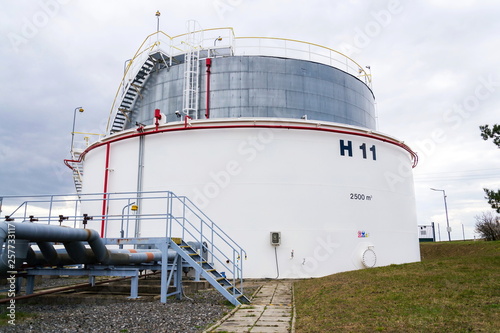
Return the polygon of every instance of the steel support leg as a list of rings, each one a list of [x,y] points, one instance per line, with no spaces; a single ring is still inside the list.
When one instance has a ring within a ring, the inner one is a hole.
[[[135,299],[139,298],[138,293],[139,281],[139,277],[136,271],[136,275],[131,277],[131,294],[129,298],[131,299]]]
[[[33,275],[28,275],[26,278],[27,282],[26,283],[26,295],[30,295],[34,293],[35,276]]]
[[[19,294],[21,292],[22,288],[22,282],[23,278],[18,276],[17,275],[15,282],[16,280],[15,285],[15,290],[16,294]]]
[[[160,299],[161,303],[166,303],[167,301],[168,285],[167,286],[168,270],[168,244],[162,242],[159,246],[162,253],[161,268],[161,292]]]
[[[176,290],[178,292],[176,298],[181,301],[183,292],[182,291],[182,259],[180,256],[177,261],[175,278]]]

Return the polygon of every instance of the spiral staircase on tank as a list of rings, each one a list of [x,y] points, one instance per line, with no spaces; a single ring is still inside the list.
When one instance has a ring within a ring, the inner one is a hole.
[[[123,84],[123,91],[120,103],[110,130],[110,134],[112,134],[124,130],[126,125],[130,120],[129,114],[130,114],[137,100],[142,97],[141,93],[154,70],[158,70],[168,66],[167,61],[168,55],[159,50],[158,50],[150,54],[149,55],[135,75],[135,77],[128,82]]]
[[[127,124],[131,122],[129,115],[132,111],[137,100],[143,97],[141,93],[152,73],[156,70],[168,67],[168,60],[169,56],[159,49],[154,51],[146,58],[133,78],[128,83],[123,82],[123,86],[122,95],[120,99],[118,108],[111,127],[110,135],[124,130]],[[83,175],[83,164],[82,155],[84,151],[72,147],[71,154],[71,159],[65,161],[66,165],[71,168],[76,191],[77,194],[82,193]]]

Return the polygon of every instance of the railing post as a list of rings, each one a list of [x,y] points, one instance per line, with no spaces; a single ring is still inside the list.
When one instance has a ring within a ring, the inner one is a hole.
[[[240,262],[239,266],[240,280],[240,291],[243,295],[244,292],[243,287],[243,249],[240,248]]]
[[[211,262],[213,265],[214,259],[213,260],[214,255],[213,253],[214,249],[214,223],[215,222],[211,221],[211,244],[210,242],[211,246],[210,252],[212,255]]]
[[[200,249],[202,248],[203,232],[203,221],[204,220],[200,219],[200,233],[199,231],[200,237]],[[201,249],[200,251],[200,255],[202,253]]]
[[[50,224],[51,220],[52,213],[53,203],[54,197],[55,196],[51,195],[50,198],[49,212],[48,219],[48,224]]]
[[[170,216],[168,213],[170,210],[170,205],[168,196],[168,192],[167,191],[165,198],[166,199],[167,199],[166,205],[165,210],[166,208],[165,224],[165,237],[166,235],[168,239],[170,236],[168,233],[168,226],[170,223]]]
[[[74,217],[74,224],[73,228],[76,228],[77,215],[78,209],[78,200],[75,200],[75,204]]]
[[[182,200],[183,204],[183,209],[182,224],[183,222],[182,229],[182,239],[186,238],[185,237],[185,230],[186,212],[186,197],[184,196]]]
[[[111,200],[111,193],[108,193],[106,203],[106,210],[107,211],[103,212],[103,217],[102,217],[105,222],[104,227],[104,231],[102,236],[100,237],[104,238],[107,237],[107,233],[109,221],[109,208]]]
[[[28,201],[26,201],[25,204],[23,216],[23,220],[26,220],[27,213]],[[49,220],[50,222],[50,217]]]
[[[173,193],[169,191],[167,196],[168,198],[167,203],[168,201],[168,222],[167,226],[168,228],[167,233],[167,237],[170,238],[172,237],[172,230],[173,218],[172,214],[173,210]]]
[[[232,269],[233,273],[233,279],[232,283],[236,288],[236,259],[235,252],[236,254],[236,249],[233,249],[233,265]],[[233,288],[233,295],[235,295],[235,288]]]

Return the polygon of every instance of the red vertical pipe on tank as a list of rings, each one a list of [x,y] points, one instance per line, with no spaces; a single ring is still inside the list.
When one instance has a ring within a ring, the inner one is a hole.
[[[210,86],[211,62],[211,58],[206,58],[206,72],[207,74],[206,79],[207,83],[206,90],[206,111],[205,115],[206,119],[209,119],[210,115]]]
[[[105,168],[104,181],[103,197],[102,210],[102,217],[100,234],[101,238],[104,238],[105,222],[105,216],[107,212],[107,196],[108,188],[109,170],[110,148],[110,143],[107,143],[106,146]]]
[[[162,118],[161,112],[160,109],[155,109],[155,115],[154,113],[155,122],[155,126],[156,126],[155,130],[158,131],[159,125],[159,120],[163,119]]]

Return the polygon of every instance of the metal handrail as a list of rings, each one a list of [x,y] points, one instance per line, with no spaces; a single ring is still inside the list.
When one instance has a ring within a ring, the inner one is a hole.
[[[172,228],[174,222],[181,227],[183,236],[188,235],[192,240],[207,244],[207,250],[214,260],[236,278],[243,280],[243,263],[242,259],[247,255],[244,249],[202,211],[187,196],[178,196],[170,191],[149,191],[145,192],[125,192],[51,195],[17,196],[0,196],[0,200],[3,209],[10,209],[11,213],[8,218],[14,218],[19,222],[30,222],[44,224],[51,224],[58,220],[64,225],[69,226],[68,223],[72,222],[73,227],[77,227],[77,221],[84,221],[84,215],[81,207],[87,202],[101,202],[105,201],[108,206],[112,206],[111,212],[105,215],[97,213],[92,215],[94,222],[105,221],[106,225],[113,223],[123,224],[124,219],[139,219],[142,223],[155,222],[166,222],[166,237],[173,237]],[[164,210],[156,211],[143,211],[139,214],[130,213],[124,214],[123,205],[136,200],[144,205],[149,200],[162,200],[167,202]],[[9,200],[17,200],[22,202],[15,205],[9,205]],[[116,233],[121,233],[123,226],[121,226]],[[226,264],[225,260],[229,260],[230,265]],[[62,214],[64,219],[59,218]],[[173,208],[183,208],[175,210]]]
[[[106,133],[109,133],[111,124],[118,109],[117,104],[119,94],[123,87],[127,86],[129,80],[134,78],[140,67],[155,49],[165,54],[169,61],[169,67],[173,62],[174,58],[188,52],[186,40],[191,34],[198,34],[202,36],[199,45],[194,45],[197,49],[210,51],[222,48],[230,48],[235,55],[250,55],[279,56],[272,50],[280,50],[284,52],[283,56],[290,58],[313,61],[331,66],[344,71],[362,80],[371,88],[372,79],[371,74],[366,72],[364,68],[350,57],[334,49],[318,44],[292,39],[273,37],[236,37],[233,28],[228,27],[199,30],[174,36],[170,36],[162,31],[155,32],[147,36],[127,65],[123,76],[115,95],[109,114]],[[257,45],[237,45],[245,40],[256,41]],[[263,41],[280,43],[283,45],[263,45]],[[223,42],[217,45],[215,36],[221,36]]]
[[[170,221],[176,221],[179,226],[190,235],[196,239],[197,239],[198,234],[201,245],[205,240],[212,250],[207,249],[217,261],[220,264],[232,274],[234,280],[238,277],[243,279],[243,273],[242,260],[237,265],[235,258],[235,252],[241,258],[244,254],[246,258],[246,253],[242,247],[237,244],[234,240],[217,225],[188,198],[184,196],[176,196],[173,192],[169,192],[170,204],[172,208],[173,204],[174,199],[183,204],[183,208],[187,208],[189,212],[193,213],[200,222],[200,227],[199,229],[186,217],[187,213],[183,211],[182,221],[188,223],[195,232],[194,233],[187,229],[184,223],[181,223],[178,218],[172,215],[170,217]],[[213,242],[214,233],[221,242],[229,247],[232,252],[233,259],[224,254],[222,250]],[[232,263],[232,269],[227,265],[217,256],[215,252],[225,256],[225,259]],[[212,235],[209,239],[203,231],[203,226],[208,227],[208,233]],[[168,226],[172,229],[172,223]],[[172,237],[168,233],[166,237]],[[185,203],[187,199],[189,205]],[[208,220],[211,224],[207,223]]]
[[[282,56],[312,61],[312,56],[318,56],[327,60],[325,61],[316,61],[342,70],[356,77],[365,77],[367,80],[366,84],[371,87],[371,75],[366,72],[363,67],[350,57],[334,49],[314,43],[293,39],[270,37],[235,37],[235,41],[253,40],[257,41],[258,45],[251,45],[247,46],[239,45],[235,45],[235,54],[242,54],[249,55],[245,52],[239,53],[243,48],[252,49],[257,49],[259,52],[251,52],[250,55],[273,55],[264,51],[267,50],[282,50],[286,53]],[[281,42],[285,44],[281,46],[265,45],[261,44],[262,41],[266,41]],[[303,54],[307,55],[307,57],[292,57],[288,51],[297,51]],[[318,48],[318,52],[312,52],[311,47]],[[328,54],[321,53],[320,51],[326,51]],[[338,56],[340,60],[333,56],[334,55]],[[287,45],[291,42],[291,46]],[[337,67],[334,63],[338,63]]]

